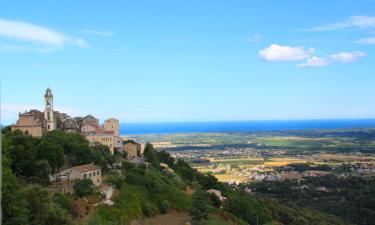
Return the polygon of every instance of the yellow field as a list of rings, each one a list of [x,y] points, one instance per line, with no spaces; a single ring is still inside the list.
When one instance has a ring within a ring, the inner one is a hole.
[[[229,158],[225,159],[215,158],[209,158],[209,161],[212,162],[219,162],[232,161],[230,162],[239,161],[260,161],[265,159],[261,157],[246,157],[244,158]]]
[[[269,166],[286,166],[293,163],[306,163],[306,161],[302,160],[294,160],[290,161],[272,161],[264,162],[264,165]]]
[[[214,176],[221,182],[234,182],[232,181],[239,182],[244,182],[248,180],[244,177],[234,175],[224,174],[215,174]]]

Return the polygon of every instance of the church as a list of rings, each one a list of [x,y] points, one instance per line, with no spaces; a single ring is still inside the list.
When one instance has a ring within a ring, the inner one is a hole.
[[[16,123],[11,127],[12,131],[19,130],[32,136],[39,137],[50,131],[59,130],[66,132],[74,132],[82,134],[91,144],[100,143],[109,147],[109,148],[112,153],[116,150],[123,150],[123,140],[120,136],[119,131],[119,119],[112,118],[105,120],[103,125],[99,125],[99,120],[91,115],[88,115],[84,117],[71,117],[67,114],[56,111],[55,112],[53,107],[54,103],[54,98],[51,89],[47,88],[44,96],[45,104],[45,108],[44,112],[34,109],[27,111],[24,113],[19,113],[19,117]]]
[[[91,115],[88,115],[84,117],[75,117],[73,118],[66,114],[54,110],[54,97],[50,88],[47,88],[44,96],[45,104],[45,108],[44,112],[38,111],[40,110],[33,109],[24,113],[20,113],[16,124],[12,125],[12,131],[16,130],[20,130],[31,135],[35,137],[40,137],[44,134],[49,131],[57,130],[61,130],[65,132],[76,132],[85,134],[94,133],[100,129],[99,120]]]
[[[53,110],[53,96],[51,88],[47,88],[46,92],[44,95],[44,112],[34,109],[33,109],[24,113],[19,113],[17,122],[12,127],[12,131],[19,130],[34,137],[41,137],[49,131],[60,130],[68,133],[73,132],[82,134],[91,144],[100,143],[107,146],[113,155],[115,150],[122,151],[126,151],[130,153],[132,152],[128,145],[124,149],[124,141],[120,136],[120,121],[114,118],[110,118],[104,121],[103,125],[99,125],[99,120],[91,115],[88,115],[84,117],[70,117],[69,115]]]

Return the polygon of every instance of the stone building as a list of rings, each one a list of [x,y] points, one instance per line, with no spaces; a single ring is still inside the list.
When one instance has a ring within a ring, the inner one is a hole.
[[[85,134],[90,133],[96,132],[99,128],[99,121],[98,119],[94,117],[90,114],[82,118],[76,118],[79,125],[80,131],[80,132]]]
[[[114,118],[110,118],[104,121],[104,123],[101,127],[98,119],[91,115],[88,115],[84,117],[77,117],[73,118],[66,114],[54,110],[54,97],[50,88],[47,88],[44,97],[45,103],[44,112],[35,109],[25,113],[19,114],[19,118],[16,123],[17,124],[12,125],[12,131],[17,130],[27,133],[35,137],[40,137],[48,131],[59,130],[66,132],[75,132],[83,134],[90,143],[91,144],[100,143],[109,147],[109,148],[113,154],[115,150],[123,151],[123,141],[120,136],[119,127],[119,120]]]
[[[123,146],[124,151],[126,151],[128,155],[128,159],[130,160],[136,158],[138,154],[138,152],[141,153],[141,146],[140,144],[135,142],[136,141],[129,140],[128,141],[124,141],[124,148]]]
[[[54,110],[54,97],[50,88],[47,88],[44,96],[45,104],[45,108],[44,112],[34,109],[24,113],[20,113],[16,124],[12,125],[12,131],[16,130],[20,130],[29,134],[35,137],[40,137],[44,134],[49,131],[57,130],[61,130],[67,132],[72,132],[85,133],[96,132],[99,128],[99,120],[92,116],[93,115],[88,115],[84,117],[77,117],[73,118],[66,114]]]
[[[67,180],[86,179],[91,179],[94,185],[99,187],[102,183],[102,173],[101,168],[97,166],[92,163],[89,164],[81,165],[69,168],[60,172],[59,174],[55,174],[54,176],[57,177],[62,176],[66,177]]]
[[[103,126],[104,130],[107,131],[113,131],[113,133],[115,136],[119,136],[119,120],[114,118],[110,118],[110,119],[105,120]]]
[[[19,113],[19,118],[16,123],[16,124],[12,125],[11,130],[13,131],[17,130],[21,130],[23,132],[31,135],[35,137],[41,137],[45,132],[46,131],[45,126],[45,122],[43,113],[37,110],[31,110],[31,111],[20,114]]]

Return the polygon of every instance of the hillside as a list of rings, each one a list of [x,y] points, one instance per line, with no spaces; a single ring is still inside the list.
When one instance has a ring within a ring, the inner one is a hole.
[[[250,195],[240,189],[218,182],[216,178],[210,174],[204,175],[193,169],[183,160],[176,160],[167,153],[162,151],[156,151],[151,144],[147,144],[144,153],[146,163],[134,164],[126,161],[122,152],[111,155],[108,149],[101,145],[89,146],[88,142],[81,136],[77,134],[68,134],[56,131],[49,133],[39,139],[24,134],[20,132],[11,132],[5,127],[2,131],[3,154],[2,163],[3,174],[2,193],[2,221],[4,225],[35,224],[41,225],[48,224],[78,224],[101,225],[146,223],[154,220],[166,218],[174,213],[181,213],[197,224],[231,224],[235,221],[244,224],[327,224],[347,224],[337,217],[306,208],[294,208],[280,203],[276,200]],[[70,194],[57,193],[49,188],[48,175],[53,172],[70,166],[79,165],[92,162],[102,167],[104,183],[115,187],[115,193],[112,199],[114,205],[99,204],[101,196],[96,187],[84,180],[76,181],[74,185],[74,193]],[[206,193],[210,189],[219,190],[226,200],[222,201],[215,195]]]

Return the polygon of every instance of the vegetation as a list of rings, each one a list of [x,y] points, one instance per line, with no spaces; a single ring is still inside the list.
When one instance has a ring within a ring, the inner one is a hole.
[[[202,190],[195,192],[192,199],[192,204],[190,209],[190,213],[192,220],[195,224],[201,224],[202,220],[207,220],[208,218],[208,200],[207,196]]]
[[[71,198],[66,195],[58,194],[54,196],[45,188],[49,181],[49,175],[60,170],[64,166],[71,166],[94,162],[102,167],[104,171],[108,170],[107,165],[113,166],[118,159],[112,155],[107,147],[102,145],[90,146],[87,140],[79,134],[73,134],[56,131],[50,132],[40,138],[35,138],[20,131],[11,132],[9,127],[2,128],[2,174],[2,224],[9,225],[42,225],[46,224],[51,225],[55,224],[60,225],[71,224],[70,205]],[[77,196],[83,196],[91,193],[92,189],[87,188],[86,181],[78,181],[75,186]]]
[[[89,216],[85,224],[96,225],[128,224],[135,219],[141,219],[161,213],[167,213],[171,209],[190,213],[195,223],[209,224],[213,221],[220,221],[217,215],[226,215],[230,221],[237,221],[249,224],[272,224],[272,222],[295,225],[322,224],[370,224],[374,219],[374,180],[362,180],[358,178],[340,179],[329,176],[323,179],[311,178],[306,185],[311,186],[308,190],[291,189],[301,184],[290,182],[258,183],[253,186],[262,195],[250,195],[241,190],[219,182],[212,174],[205,175],[190,167],[188,163],[180,159],[176,160],[165,151],[156,151],[151,144],[147,144],[144,153],[146,163],[137,165],[124,161],[123,153],[110,154],[107,147],[100,145],[90,146],[83,136],[76,134],[72,134],[56,131],[50,132],[41,138],[34,138],[19,131],[10,132],[9,128],[4,128],[2,140],[3,148],[2,169],[3,173],[2,192],[2,223],[8,225],[37,225],[70,224],[74,223],[73,217],[79,217],[88,214],[89,205],[80,198],[85,196],[89,197],[96,193],[90,180],[76,181],[74,185],[75,196],[58,193],[52,194],[46,188],[50,174],[66,167],[94,162],[102,167],[107,182],[116,188],[116,198],[113,206],[101,205],[97,206],[94,214]],[[205,192],[210,189],[219,190],[227,199],[223,202],[216,197]],[[297,170],[311,169],[311,165],[297,165],[291,165]],[[330,189],[328,193],[314,191],[317,186],[324,186]],[[188,187],[194,191],[193,195],[184,190]],[[123,166],[114,168],[121,161]]]
[[[366,225],[371,224],[375,221],[375,194],[373,190],[375,190],[375,177],[355,177],[341,178],[334,175],[326,175],[328,176],[313,177],[303,180],[299,183],[291,180],[279,182],[263,182],[251,184],[250,187],[263,194],[269,196],[276,198],[283,203],[299,210],[305,208],[337,216],[349,223]]]
[[[75,194],[80,197],[82,197],[90,195],[94,193],[94,187],[93,183],[91,179],[83,179],[81,180],[75,180],[74,182],[74,186],[73,186]]]

